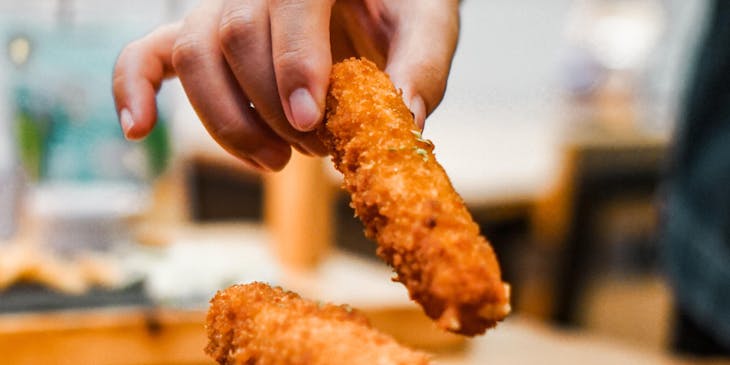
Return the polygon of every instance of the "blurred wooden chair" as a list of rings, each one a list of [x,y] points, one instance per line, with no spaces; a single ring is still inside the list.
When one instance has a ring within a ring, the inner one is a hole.
[[[590,277],[591,269],[598,243],[595,239],[598,220],[609,205],[619,200],[628,201],[652,201],[656,199],[658,185],[664,173],[664,159],[668,144],[665,138],[634,135],[599,135],[580,136],[565,146],[562,169],[555,189],[536,205],[533,220],[534,241],[546,252],[551,252],[557,258],[549,279],[542,283],[541,293],[532,293],[532,303],[526,304],[526,311],[544,317],[548,317],[560,324],[573,325],[578,324],[579,306]]]

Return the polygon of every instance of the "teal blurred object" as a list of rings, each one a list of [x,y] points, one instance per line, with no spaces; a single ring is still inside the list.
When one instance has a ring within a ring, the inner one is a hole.
[[[139,33],[139,29],[125,30],[124,26],[99,24],[95,25],[41,24],[16,23],[3,21],[0,26],[0,33],[7,42],[6,59],[9,71],[7,87],[12,110],[18,154],[30,179],[40,183],[113,181],[139,183],[147,182],[164,172],[170,153],[167,124],[163,117],[158,121],[154,133],[142,143],[131,143],[124,139],[119,128],[111,94],[111,71],[117,54],[125,43]]]

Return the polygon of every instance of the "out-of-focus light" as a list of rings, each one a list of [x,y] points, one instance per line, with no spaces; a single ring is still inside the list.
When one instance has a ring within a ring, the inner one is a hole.
[[[568,39],[572,45],[583,49],[594,58],[596,62],[607,69],[628,70],[639,68],[646,62],[651,51],[661,35],[664,24],[664,13],[662,5],[658,0],[578,0],[569,18],[566,30]]]
[[[8,52],[11,62],[16,65],[20,66],[24,64],[28,61],[31,51],[31,44],[28,38],[23,36],[19,36],[10,40],[8,44]]]
[[[596,23],[592,31],[593,47],[596,58],[607,67],[613,69],[633,69],[643,63],[658,35],[658,27],[649,20],[642,17],[625,14],[615,14],[602,17]]]

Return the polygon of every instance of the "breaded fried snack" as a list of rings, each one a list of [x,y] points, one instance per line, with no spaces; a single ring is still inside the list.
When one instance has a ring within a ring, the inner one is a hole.
[[[298,364],[305,365],[373,365],[377,364],[400,365],[429,365],[428,355],[405,348],[390,337],[373,329],[363,315],[348,307],[317,303],[303,299],[299,295],[258,282],[245,285],[235,285],[217,293],[211,301],[206,323],[206,328],[209,341],[205,351],[221,365],[251,365],[255,364],[282,365]]]
[[[397,275],[395,279],[406,286],[412,299],[421,304],[428,316],[436,320],[438,326],[453,332],[466,335],[481,334],[509,314],[509,286],[502,282],[498,261],[488,241],[480,234],[479,229],[433,153],[433,144],[421,137],[413,117],[387,75],[366,59],[349,59],[333,66],[326,106],[325,124],[317,131],[331,153],[336,168],[344,174],[344,188],[351,193],[351,205],[365,226],[365,235],[377,242],[377,254],[392,266]]]

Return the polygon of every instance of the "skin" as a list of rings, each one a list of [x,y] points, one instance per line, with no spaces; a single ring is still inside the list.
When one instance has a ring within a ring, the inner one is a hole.
[[[395,85],[403,91],[404,101],[414,115],[419,128],[423,128],[425,118],[441,102],[458,36],[459,20],[457,0],[227,0],[205,0],[182,21],[163,26],[126,46],[121,53],[114,68],[113,89],[117,112],[124,135],[131,140],[141,139],[151,132],[157,117],[155,97],[164,79],[177,76],[199,118],[215,141],[232,154],[248,164],[263,171],[278,171],[288,163],[292,147],[308,155],[325,155],[327,151],[313,131],[321,124],[332,63],[353,56],[364,56],[374,61],[390,75]]]

